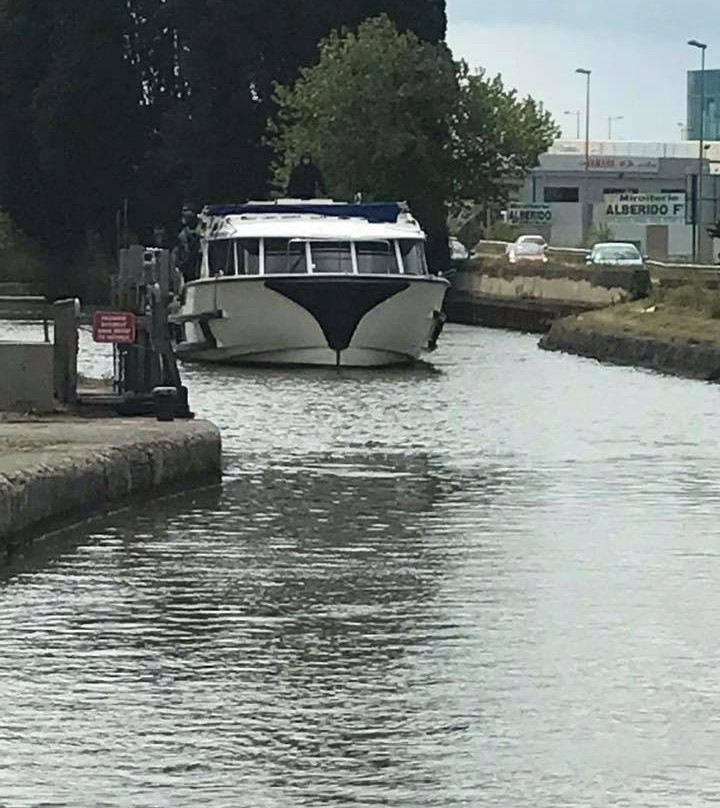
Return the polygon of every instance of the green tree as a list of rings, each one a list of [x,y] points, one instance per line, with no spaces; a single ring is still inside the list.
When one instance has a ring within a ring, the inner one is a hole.
[[[319,59],[318,42],[335,27],[354,26],[384,8],[401,29],[412,29],[424,40],[440,42],[445,36],[445,0],[273,0],[271,12],[267,0],[57,0],[0,0],[0,207],[54,259],[58,292],[82,291],[75,278],[91,231],[99,235],[106,252],[114,251],[114,214],[128,199],[132,228],[143,240],[156,223],[174,229],[181,203],[265,196],[272,152],[264,141],[266,122],[276,111],[273,95],[275,81],[294,82],[301,67]]]
[[[295,81],[301,67],[318,61],[318,44],[334,27],[355,26],[384,7],[399,27],[415,30],[421,38],[436,42],[445,38],[445,0],[319,0],[309,3],[292,0],[273,0],[271,14],[265,0],[127,0],[130,22],[129,49],[142,81],[146,145],[137,191],[131,205],[136,221],[168,223],[166,213],[175,216],[181,202],[265,197],[272,152],[263,141],[267,119],[275,113],[274,83]]]
[[[278,86],[275,98],[280,111],[271,127],[271,140],[279,159],[275,168],[275,182],[284,186],[292,166],[307,149],[319,157],[329,188],[338,199],[350,199],[359,192],[367,199],[406,199],[431,236],[429,250],[433,263],[447,261],[447,236],[443,205],[451,194],[453,166],[449,126],[457,103],[458,87],[451,55],[444,45],[434,46],[420,41],[412,32],[401,33],[385,15],[362,23],[357,32],[332,33],[322,44],[319,64],[301,71],[301,76],[292,87]]]
[[[401,33],[385,15],[364,22],[357,31],[334,32],[322,44],[319,64],[301,71],[300,78],[291,86],[278,86],[274,97],[280,110],[270,125],[270,140],[276,152],[274,175],[277,185],[285,186],[290,169],[304,151],[311,151],[321,164],[329,189],[338,199],[350,199],[359,191],[368,199],[406,199],[428,233],[430,264],[439,268],[447,263],[447,205],[470,199],[489,203],[506,198],[510,181],[523,179],[558,133],[552,118],[531,99],[518,100],[515,92],[505,90],[500,78],[488,80],[483,73],[471,74],[465,62],[454,63],[446,46],[423,43],[412,32]]]
[[[500,75],[490,79],[483,70],[471,73],[466,62],[457,63],[457,78],[460,90],[451,128],[453,153],[455,165],[452,201],[473,200],[488,203],[502,203],[507,201],[509,186],[507,181],[524,177],[538,164],[539,156],[547,150],[561,132],[548,112],[532,98],[519,99],[515,90],[506,90]]]
[[[54,263],[55,291],[69,290],[71,276],[81,261],[86,234],[93,230],[111,244],[114,230],[114,212],[132,185],[141,132],[138,123],[140,89],[132,66],[126,58],[123,30],[126,15],[114,0],[68,0],[51,4],[21,0],[4,0],[0,5],[0,154],[0,205],[9,212],[21,230],[43,247]]]
[[[414,30],[421,38],[436,42],[444,39],[446,27],[445,0],[314,0],[313,4],[291,0],[274,0],[269,14],[266,0],[131,0],[136,31],[137,57],[158,137],[153,159],[173,172],[180,165],[184,195],[207,199],[265,195],[267,188],[267,169],[273,154],[262,144],[266,121],[275,111],[273,96],[275,82],[294,82],[301,68],[317,62],[319,42],[335,28],[353,27],[384,9],[400,28]]]

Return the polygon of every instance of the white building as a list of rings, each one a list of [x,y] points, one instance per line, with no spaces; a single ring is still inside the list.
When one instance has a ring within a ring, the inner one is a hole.
[[[687,141],[675,143],[646,143],[611,141],[595,141],[591,143],[589,164],[586,170],[585,141],[558,140],[519,190],[517,202],[509,206],[508,220],[522,229],[543,232],[555,246],[578,247],[592,239],[594,235],[609,233],[612,239],[632,241],[645,253],[660,260],[687,260],[693,256],[693,227],[699,163],[699,144]],[[713,261],[713,246],[705,228],[720,219],[720,143],[714,141],[705,151],[703,182],[702,222],[699,255],[704,261]]]

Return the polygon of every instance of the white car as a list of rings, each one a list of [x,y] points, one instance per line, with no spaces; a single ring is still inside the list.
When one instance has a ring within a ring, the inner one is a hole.
[[[538,235],[523,235],[505,249],[508,260],[513,265],[519,261],[540,261],[544,263],[548,262],[547,252],[548,246],[544,238]]]
[[[457,263],[465,261],[469,259],[470,253],[463,243],[456,237],[450,237],[449,242],[450,253],[452,262]]]
[[[631,243],[613,242],[595,244],[590,254],[586,261],[587,265],[595,265],[636,267],[640,267],[644,266],[644,259],[640,252],[635,245]]]

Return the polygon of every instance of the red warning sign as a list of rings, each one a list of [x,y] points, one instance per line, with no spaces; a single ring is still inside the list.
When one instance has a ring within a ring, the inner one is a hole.
[[[93,325],[93,340],[98,343],[134,343],[136,336],[136,323],[135,314],[128,312],[116,312],[100,311],[95,313]]]

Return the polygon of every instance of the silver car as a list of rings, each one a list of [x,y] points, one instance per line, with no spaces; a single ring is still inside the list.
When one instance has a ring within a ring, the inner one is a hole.
[[[644,266],[644,259],[640,252],[633,243],[612,242],[600,243],[595,245],[586,261],[587,265],[602,265],[636,267],[640,267]]]
[[[544,238],[538,235],[523,235],[506,248],[506,252],[508,260],[512,265],[520,261],[539,261],[545,263],[548,261],[547,252],[548,246]]]

